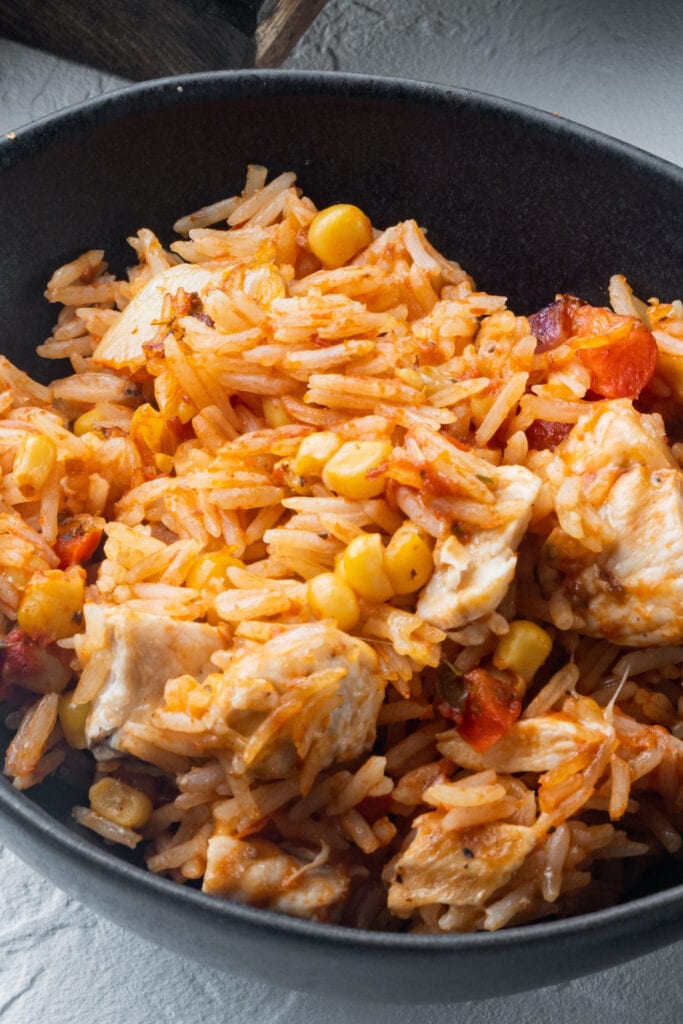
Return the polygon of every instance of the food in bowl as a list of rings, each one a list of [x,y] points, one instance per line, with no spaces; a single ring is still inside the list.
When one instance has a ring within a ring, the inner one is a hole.
[[[528,318],[508,311],[504,297],[479,292],[465,270],[437,252],[414,220],[376,231],[364,211],[344,202],[319,212],[286,172],[267,183],[265,168],[251,166],[243,192],[181,219],[169,250],[146,228],[130,240],[139,262],[122,281],[109,272],[101,250],[90,250],[54,272],[45,294],[64,308],[41,356],[71,360],[73,372],[44,387],[5,360],[0,363],[0,605],[3,615],[1,695],[13,736],[4,769],[21,790],[57,771],[81,779],[88,798],[73,809],[77,821],[110,842],[143,849],[148,869],[228,898],[307,918],[361,927],[429,932],[489,930],[616,903],[637,871],[680,848],[683,822],[683,626],[680,409],[683,402],[683,307],[679,301],[638,300],[619,274],[610,281],[611,310],[562,294]]]

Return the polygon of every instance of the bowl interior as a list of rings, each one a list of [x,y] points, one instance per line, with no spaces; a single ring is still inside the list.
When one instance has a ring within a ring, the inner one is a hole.
[[[5,354],[46,379],[53,368],[34,357],[33,348],[49,331],[56,313],[40,298],[51,269],[89,247],[105,247],[111,265],[119,271],[132,259],[124,238],[144,225],[168,240],[176,217],[241,188],[247,162],[265,163],[272,175],[293,168],[301,185],[319,206],[350,200],[363,208],[380,228],[410,216],[426,227],[435,246],[461,263],[485,291],[508,295],[513,311],[529,314],[564,290],[598,303],[605,300],[608,277],[623,272],[639,293],[674,298],[680,286],[683,238],[675,228],[681,193],[681,173],[668,164],[551,116],[466,92],[342,76],[249,73],[204,76],[138,88],[77,109],[5,143],[1,152],[3,234],[0,291]]]
[[[132,257],[124,239],[145,225],[170,242],[175,218],[240,189],[247,162],[266,164],[272,175],[294,169],[304,190],[320,206],[347,200],[361,206],[379,228],[412,216],[427,229],[434,245],[469,271],[483,290],[508,296],[512,310],[529,314],[564,290],[603,304],[610,274],[624,273],[638,294],[671,299],[680,295],[683,236],[677,226],[683,199],[683,172],[663,162],[549,115],[461,91],[396,82],[311,74],[225,73],[150,84],[91,103],[41,123],[0,144],[0,214],[4,228],[0,249],[0,310],[3,326],[2,353],[43,381],[68,370],[37,359],[33,350],[49,333],[57,312],[41,296],[52,269],[88,248],[105,248],[111,267],[120,273]],[[69,810],[83,793],[52,779],[26,795],[73,830]],[[667,868],[641,874],[628,893],[631,898],[683,882],[682,862],[673,859]]]

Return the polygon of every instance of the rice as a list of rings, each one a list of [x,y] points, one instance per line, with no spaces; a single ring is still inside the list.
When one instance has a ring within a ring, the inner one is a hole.
[[[680,446],[666,442],[667,403],[679,401],[682,304],[638,299],[620,274],[609,282],[613,313],[565,296],[530,318],[509,311],[504,297],[480,293],[464,269],[436,251],[416,221],[370,230],[348,260],[323,266],[314,242],[316,209],[288,171],[268,182],[266,168],[250,164],[243,190],[175,221],[180,239],[166,249],[147,227],[128,239],[138,263],[121,278],[110,271],[102,249],[91,249],[54,271],[44,295],[64,307],[39,355],[70,360],[73,372],[45,388],[0,356],[0,698],[11,739],[4,767],[18,789],[40,784],[49,773],[88,772],[118,799],[73,808],[75,820],[107,841],[142,850],[150,870],[223,896],[342,925],[428,932],[490,930],[589,910],[628,896],[620,869],[625,859],[665,857],[680,850],[683,821],[683,594],[659,588],[658,546],[629,536],[648,527],[634,512],[647,502],[662,519],[658,497],[680,473]],[[617,383],[602,350],[608,341],[632,353]],[[648,561],[643,577],[629,576],[642,548]]]

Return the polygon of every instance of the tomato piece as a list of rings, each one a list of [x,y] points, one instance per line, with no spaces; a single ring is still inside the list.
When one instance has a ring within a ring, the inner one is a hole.
[[[57,539],[54,545],[54,551],[60,559],[60,568],[65,569],[75,565],[82,565],[90,559],[98,547],[103,533],[104,521],[101,517],[97,517],[86,514],[80,514],[72,517],[61,524]]]
[[[597,396],[604,398],[637,398],[653,376],[657,362],[658,352],[655,340],[647,326],[638,319],[617,314],[605,307],[592,306],[571,295],[564,295],[529,317],[530,328],[537,338],[536,353],[549,352],[563,343],[570,343],[580,361],[591,374],[590,390]]]
[[[653,376],[656,368],[658,351],[654,336],[641,321],[634,321],[624,339],[594,347],[577,346],[577,357],[591,374],[591,391],[604,398],[637,398]],[[629,318],[618,317],[622,321]]]
[[[521,700],[509,686],[483,669],[477,668],[466,674],[464,680],[468,690],[468,695],[459,722],[456,727],[460,735],[476,751],[480,753],[484,752],[508,732],[521,713]]]
[[[655,340],[647,326],[638,319],[617,314],[606,307],[594,307],[571,295],[564,295],[529,317],[530,329],[537,339],[536,353],[548,352],[569,341],[577,356],[591,375],[590,389],[596,396],[604,398],[637,398],[653,376],[657,362],[658,352]]]
[[[553,422],[537,418],[526,431],[526,436],[530,448],[537,450],[553,449],[567,437],[572,428],[572,423]]]
[[[13,685],[38,693],[59,692],[65,688],[72,675],[69,652],[63,650],[53,643],[44,644],[31,638],[21,627],[15,626],[5,638],[0,641],[0,689],[5,690]]]
[[[358,804],[356,808],[363,817],[371,824],[381,818],[386,816],[390,811],[392,802],[392,794],[388,793],[380,796],[369,796],[365,798]]]

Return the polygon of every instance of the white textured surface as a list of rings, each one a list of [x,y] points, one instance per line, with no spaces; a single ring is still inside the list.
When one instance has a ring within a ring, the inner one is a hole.
[[[683,44],[683,3],[676,0],[386,0],[331,0],[286,65],[392,75],[448,83],[499,95],[557,113],[623,139],[677,163],[683,163],[683,118],[681,53]]]
[[[353,1004],[280,991],[200,967],[125,933],[61,894],[0,846],[0,1021],[4,1024],[111,1024],[191,1024],[194,1020],[294,1024],[341,1024],[345,1022],[388,1024],[466,1022],[474,1024],[570,1024],[593,1018],[604,1024],[676,1024],[683,1019],[682,944],[602,974],[553,989],[483,1003],[417,1008]],[[501,95],[561,113],[683,164],[683,69],[679,63],[683,38],[683,5],[674,0],[592,0],[332,0],[288,61],[288,66],[395,74],[461,85]],[[59,108],[118,86],[121,80],[0,39],[0,133]]]

